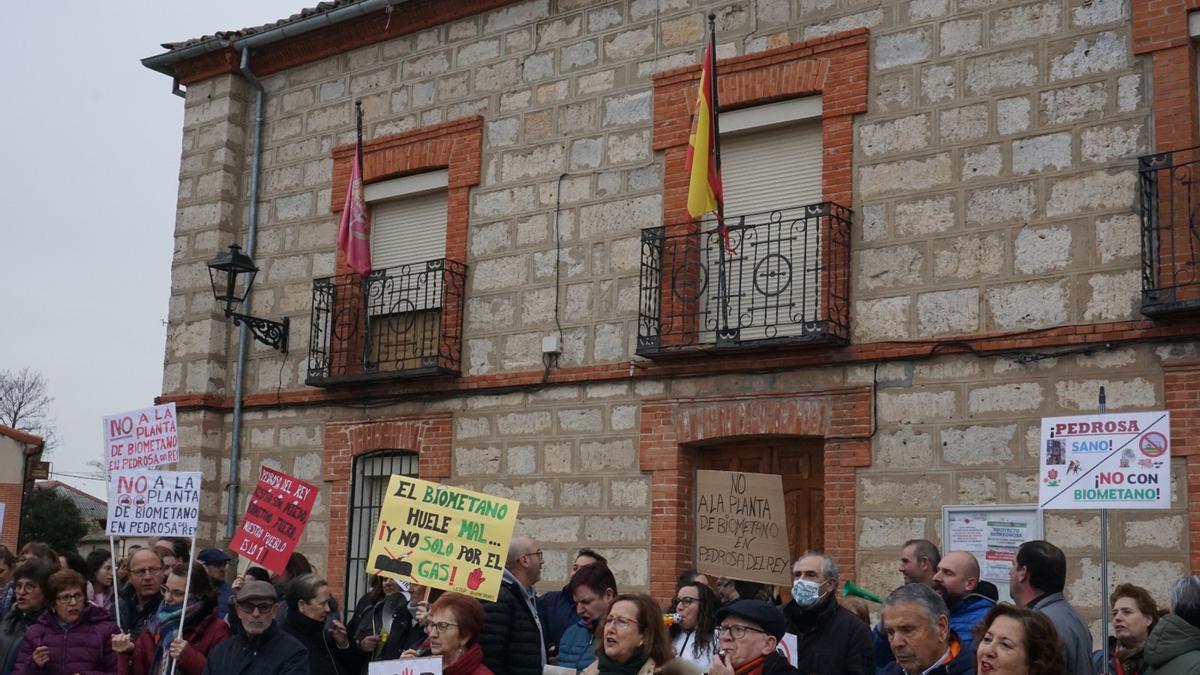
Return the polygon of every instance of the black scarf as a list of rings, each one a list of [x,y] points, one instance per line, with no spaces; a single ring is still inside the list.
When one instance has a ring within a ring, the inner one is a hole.
[[[599,671],[600,675],[637,675],[646,662],[648,658],[639,647],[625,663],[619,663],[608,657],[604,650],[600,650],[597,658]]]

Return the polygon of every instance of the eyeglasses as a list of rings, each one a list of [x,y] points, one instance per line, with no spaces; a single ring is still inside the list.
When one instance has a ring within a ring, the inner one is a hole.
[[[19,582],[14,584],[14,592],[31,592],[40,588],[39,584],[28,582]]]
[[[162,569],[161,567],[148,567],[135,570],[130,570],[130,575],[140,577],[151,576],[160,573]]]
[[[85,596],[81,593],[75,593],[73,594],[60,594],[56,596],[56,602],[67,604],[71,604],[83,601]]]
[[[614,615],[609,615],[604,620],[604,626],[614,625],[618,629],[625,629],[634,626],[641,627],[641,623],[635,620],[620,616]]]
[[[440,634],[450,628],[459,626],[455,623],[445,622],[438,622],[434,623],[429,623],[426,627],[426,631],[430,634]]]
[[[763,630],[749,626],[737,624],[732,624],[728,625],[720,625],[715,628],[718,638],[727,633],[735,640],[743,639],[748,632],[753,632],[767,634]]]
[[[522,557],[527,556],[535,556],[540,559],[544,558],[544,552],[540,549],[533,552],[530,552],[522,555]]]
[[[186,594],[185,590],[181,589],[171,589],[163,585],[161,591],[164,597],[174,600],[182,600]]]
[[[690,606],[695,603],[699,602],[699,598],[687,597],[679,597],[674,599],[674,603],[677,607],[682,608],[686,608]]]
[[[239,609],[249,615],[261,614],[265,615],[273,609],[276,603],[270,602],[252,602],[244,601],[236,603]]]

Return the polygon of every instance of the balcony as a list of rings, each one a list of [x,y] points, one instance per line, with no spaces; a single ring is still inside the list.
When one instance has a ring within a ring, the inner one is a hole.
[[[1200,146],[1186,149],[1139,157],[1139,189],[1142,243],[1142,291],[1141,312],[1147,316],[1156,317],[1194,313],[1200,310],[1200,189]]]
[[[466,270],[465,264],[448,259],[436,259],[421,263],[374,271],[365,279],[353,273],[314,280],[311,331],[307,384],[320,387],[385,380],[459,374],[462,335],[461,326]]]
[[[725,251],[713,220],[647,228],[642,233],[640,297],[637,354],[652,357],[775,346],[847,344],[849,340],[849,306],[848,299],[851,210],[828,202],[727,218],[733,252]]]

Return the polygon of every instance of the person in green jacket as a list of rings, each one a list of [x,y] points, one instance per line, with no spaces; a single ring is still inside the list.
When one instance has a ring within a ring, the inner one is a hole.
[[[1161,618],[1147,640],[1145,648],[1145,664],[1149,667],[1145,675],[1200,675],[1200,574],[1179,579],[1170,592],[1171,613]]]

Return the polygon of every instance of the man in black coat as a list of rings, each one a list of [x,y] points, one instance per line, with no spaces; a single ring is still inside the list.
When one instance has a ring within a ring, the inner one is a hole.
[[[534,586],[541,577],[543,562],[543,554],[537,542],[527,536],[514,537],[510,545],[499,593],[496,602],[484,602],[485,622],[479,639],[484,655],[484,664],[496,675],[540,675],[546,662],[546,647],[541,624],[537,614]]]
[[[801,675],[777,649],[786,631],[786,621],[780,610],[769,602],[753,599],[738,599],[725,605],[717,611],[715,618],[718,623],[719,651],[713,661],[709,675],[734,675],[739,672],[745,675]]]
[[[246,582],[236,594],[235,610],[239,620],[233,636],[214,647],[208,655],[204,675],[309,675],[308,654],[304,645],[281,628],[275,620],[278,604],[276,589],[268,582],[255,580]]]
[[[838,585],[838,568],[832,557],[816,552],[807,552],[793,564],[793,600],[786,605],[783,610],[788,622],[789,631],[797,636],[796,662],[799,672],[823,675],[871,675],[875,672],[873,643],[870,630],[858,617],[839,605],[836,596]]]

